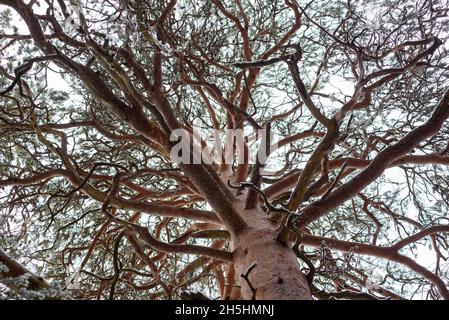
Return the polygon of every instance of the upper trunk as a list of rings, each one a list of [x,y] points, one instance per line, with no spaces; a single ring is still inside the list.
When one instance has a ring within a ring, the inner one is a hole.
[[[310,290],[306,279],[300,268],[296,255],[292,249],[282,244],[276,240],[276,233],[275,226],[266,219],[266,215],[259,209],[252,210],[239,210],[249,226],[244,232],[234,237],[232,243],[234,255],[234,264],[236,272],[235,278],[237,283],[241,288],[241,298],[249,300],[253,299],[260,300],[307,300],[311,299]]]

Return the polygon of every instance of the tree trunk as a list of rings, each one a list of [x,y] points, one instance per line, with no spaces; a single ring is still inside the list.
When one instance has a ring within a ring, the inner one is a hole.
[[[234,254],[234,266],[236,271],[235,276],[236,282],[241,288],[241,298],[247,300],[255,299],[258,300],[307,300],[311,299],[310,290],[305,277],[300,268],[296,255],[292,249],[282,244],[276,240],[276,226],[268,220],[265,213],[259,208],[251,210],[239,210],[247,223],[249,227],[239,235],[235,235],[232,242],[232,246]],[[242,208],[241,202],[239,207]]]

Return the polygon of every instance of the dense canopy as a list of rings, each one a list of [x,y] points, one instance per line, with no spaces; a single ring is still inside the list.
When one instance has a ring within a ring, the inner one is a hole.
[[[24,299],[56,297],[83,299],[191,299],[193,290],[214,299],[449,299],[449,174],[449,55],[448,0],[305,1],[301,0],[174,0],[168,1],[0,0],[0,299]],[[218,157],[211,163],[178,163],[170,153],[181,138],[173,133],[181,128],[189,137],[200,131],[200,137],[181,154],[195,160],[195,150],[208,146],[231,156],[229,163]],[[237,128],[243,130],[245,139],[229,138]],[[273,144],[266,159],[255,154]]]

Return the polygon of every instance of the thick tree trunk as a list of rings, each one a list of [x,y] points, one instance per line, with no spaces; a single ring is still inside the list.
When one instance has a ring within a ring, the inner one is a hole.
[[[239,210],[249,226],[243,233],[235,236],[232,242],[234,253],[235,278],[237,283],[241,288],[241,298],[251,300],[251,299],[262,300],[307,300],[311,299],[310,290],[305,277],[300,268],[296,255],[292,249],[280,243],[276,239],[276,232],[275,227],[271,222],[267,220],[264,212],[260,209],[252,210]]]

